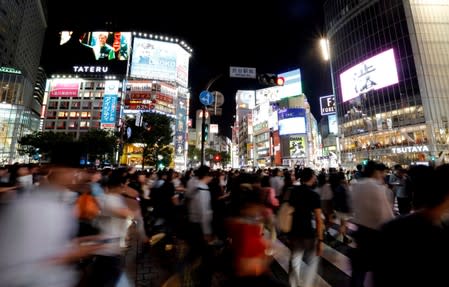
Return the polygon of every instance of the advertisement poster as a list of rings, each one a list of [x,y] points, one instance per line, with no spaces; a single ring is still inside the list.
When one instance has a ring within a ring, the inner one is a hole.
[[[52,81],[52,85],[49,94],[50,97],[76,97],[78,96],[79,86],[80,85],[79,81],[67,80],[55,80],[57,81]]]
[[[398,75],[395,57],[393,48],[388,50],[366,60],[352,67],[340,74],[342,97],[343,102],[347,101],[367,92],[372,90],[376,90],[398,83]]]
[[[190,54],[182,48],[178,47],[178,53],[176,63],[176,68],[177,82],[181,85],[185,87],[188,87],[188,80],[189,64]]]
[[[119,85],[119,81],[105,81],[105,94],[103,98],[102,110],[101,117],[101,127],[115,127],[116,121],[117,104]]]
[[[166,81],[176,81],[183,86],[187,86],[188,82],[188,76],[189,54],[181,47],[177,44],[141,38],[134,38],[134,41],[130,73],[132,77]]]
[[[253,109],[255,105],[255,91],[253,90],[238,90],[236,93],[236,103],[238,108],[241,109]]]
[[[295,137],[290,137],[289,144],[290,157],[293,158],[302,158],[306,157],[306,148],[305,138],[301,136],[293,136]]]
[[[299,95],[302,94],[302,90],[301,75],[300,69],[294,69],[296,70],[289,71],[278,75],[279,77],[283,77],[285,81],[283,86],[281,87],[280,88],[280,99],[286,98]]]
[[[187,124],[187,118],[188,114],[187,107],[187,99],[183,97],[179,97],[176,110],[177,118],[176,116],[175,133],[175,157],[180,158],[182,157],[185,161],[185,148],[186,144]]]

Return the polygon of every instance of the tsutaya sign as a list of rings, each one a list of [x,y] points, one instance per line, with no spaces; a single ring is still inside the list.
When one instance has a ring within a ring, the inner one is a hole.
[[[391,149],[393,153],[398,154],[403,153],[422,152],[429,152],[429,150],[428,146],[422,145],[424,146],[414,146],[398,147],[394,147]]]
[[[76,73],[107,73],[109,69],[109,67],[107,66],[73,66],[73,71]]]

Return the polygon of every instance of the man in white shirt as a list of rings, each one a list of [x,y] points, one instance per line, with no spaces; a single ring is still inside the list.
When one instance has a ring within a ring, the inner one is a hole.
[[[363,287],[366,273],[372,270],[373,263],[378,245],[379,230],[382,225],[394,217],[386,192],[387,187],[384,181],[386,166],[373,161],[369,161],[364,169],[364,178],[360,179],[353,186],[352,198],[353,202],[354,220],[358,227],[358,229],[353,236],[357,244],[352,261],[352,268],[351,287]]]

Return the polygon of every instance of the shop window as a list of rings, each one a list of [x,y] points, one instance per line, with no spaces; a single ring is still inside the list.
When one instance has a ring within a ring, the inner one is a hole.
[[[75,121],[69,121],[68,126],[68,128],[72,129],[76,129],[77,127],[77,122]]]
[[[81,117],[84,118],[90,118],[91,114],[90,112],[81,112]]]
[[[45,125],[45,129],[54,129],[55,126],[55,122],[53,121],[46,121]]]
[[[57,112],[55,111],[47,111],[46,117],[49,119],[53,119],[56,118]]]
[[[58,112],[58,118],[67,118],[68,114],[68,112]]]
[[[90,126],[90,122],[88,121],[81,121],[80,124],[80,128],[89,128]]]
[[[67,101],[61,101],[59,107],[61,109],[68,109],[69,107],[69,102]]]
[[[66,121],[58,121],[56,127],[58,129],[65,129],[66,125]]]
[[[91,102],[89,101],[84,101],[82,104],[82,108],[85,109],[90,109],[91,107]]]
[[[79,109],[80,107],[80,102],[78,101],[73,101],[71,104],[71,108],[74,109]]]

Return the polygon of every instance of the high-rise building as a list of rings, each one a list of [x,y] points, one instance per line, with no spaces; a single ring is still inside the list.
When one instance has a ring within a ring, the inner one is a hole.
[[[449,2],[438,0],[421,1],[417,0],[328,0],[324,6],[328,41],[330,45],[332,78],[336,97],[341,158],[342,164],[352,167],[366,159],[379,160],[391,165],[397,163],[406,165],[446,157],[449,148]]]
[[[41,110],[41,100],[33,97],[35,84],[39,71],[38,70],[47,23],[45,10],[41,0],[21,0],[16,1],[0,1],[0,122],[0,163],[9,163],[22,160],[17,152],[17,141],[22,135],[39,130],[39,114]]]

